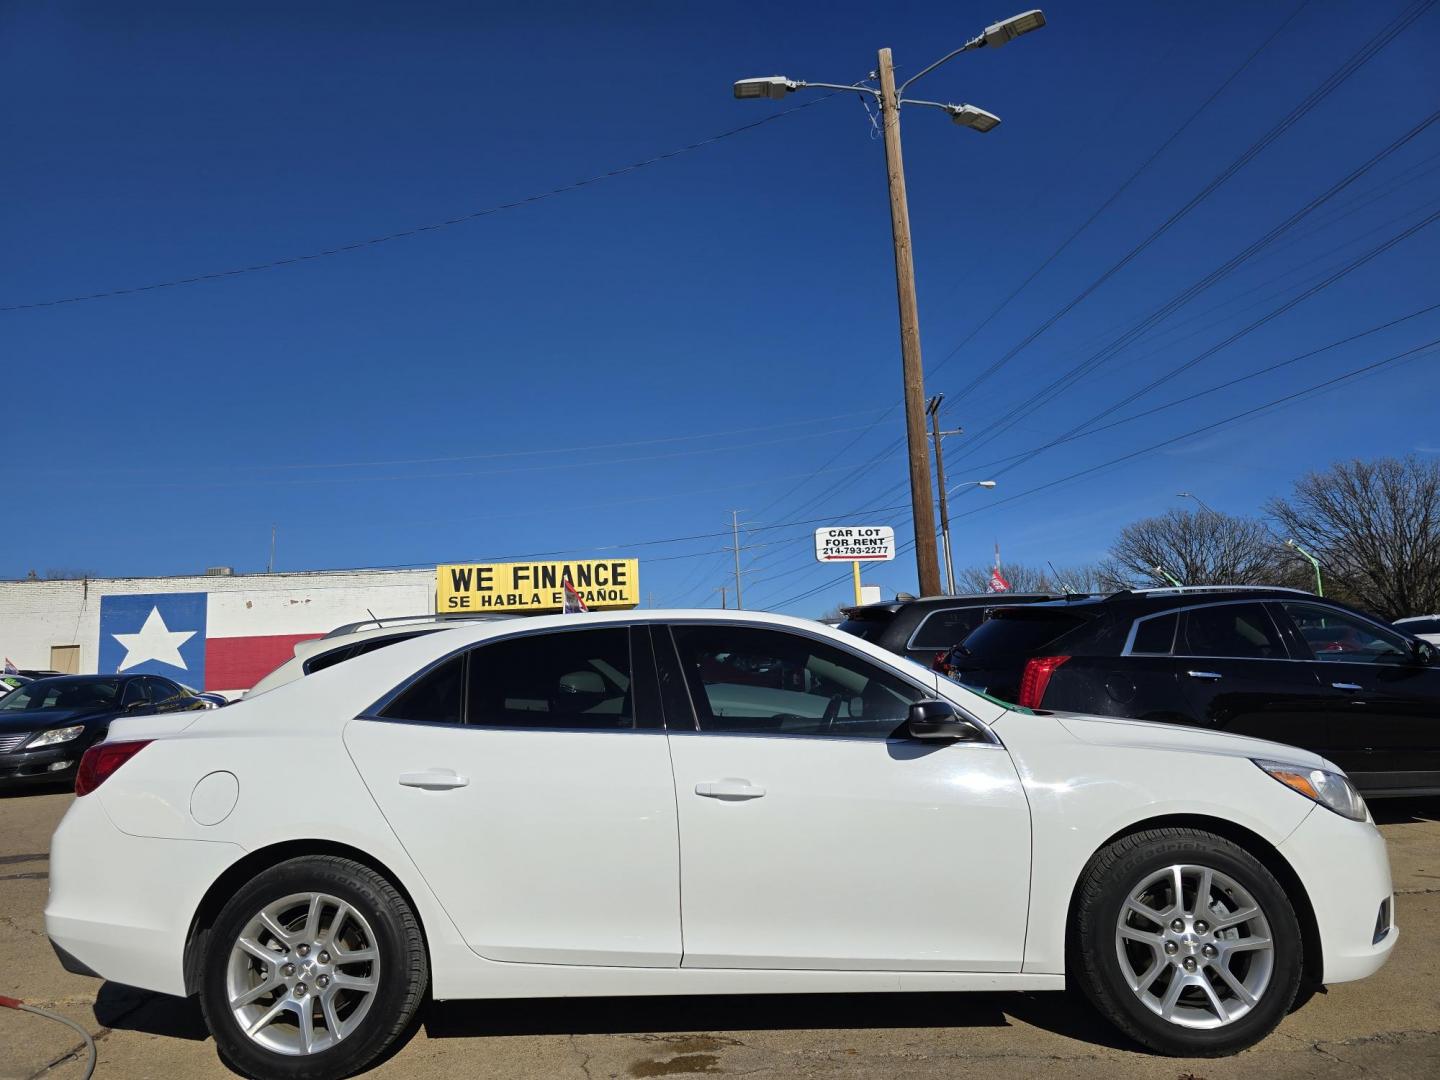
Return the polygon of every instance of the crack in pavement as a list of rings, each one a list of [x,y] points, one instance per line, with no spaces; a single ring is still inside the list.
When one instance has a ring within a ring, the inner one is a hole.
[[[589,1080],[593,1080],[589,1065],[591,1059],[593,1055],[589,1052],[582,1050],[576,1041],[577,1036],[573,1033],[568,1036],[568,1041],[573,1051],[581,1056],[579,1067],[584,1076]]]
[[[155,995],[144,995],[129,1008],[117,1015],[109,1026],[101,1026],[96,1030],[90,1032],[92,1041],[96,1044],[98,1063],[99,1044],[115,1030],[114,1025],[130,1016],[146,1005]],[[77,1058],[85,1052],[85,1043],[81,1041],[76,1043],[67,1050],[30,1075],[26,1080],[40,1080],[57,1067]],[[91,1006],[93,1015],[93,1001],[87,1001]]]

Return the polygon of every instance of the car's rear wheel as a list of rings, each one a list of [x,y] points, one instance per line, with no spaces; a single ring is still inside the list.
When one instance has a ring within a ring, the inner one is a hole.
[[[1162,1053],[1183,1056],[1217,1056],[1237,1052],[1265,1038],[1285,1016],[1297,994],[1302,972],[1302,940],[1298,920],[1285,891],[1262,863],[1230,840],[1195,829],[1167,828],[1141,832],[1121,839],[1095,855],[1082,882],[1076,909],[1077,931],[1072,961],[1080,986],[1103,1014],[1134,1039]]]
[[[406,900],[386,879],[359,863],[330,855],[293,859],[264,871],[236,894],[220,912],[209,937],[200,997],[206,1020],[223,1058],[250,1075],[298,1080],[329,1080],[357,1073],[381,1053],[406,1029],[420,1005],[428,979],[428,964],[418,921]]]

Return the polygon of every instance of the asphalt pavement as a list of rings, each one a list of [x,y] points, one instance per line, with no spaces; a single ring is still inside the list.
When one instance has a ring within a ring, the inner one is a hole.
[[[1215,1080],[1368,1077],[1433,1079],[1440,1075],[1440,799],[1376,802],[1373,808],[1389,843],[1402,937],[1387,967],[1367,981],[1336,986],[1312,998],[1257,1048],[1232,1058],[1189,1062],[1141,1052],[1064,994],[984,995],[911,994],[617,999],[453,1003],[429,1006],[417,1031],[370,1075],[382,1079],[446,1077],[592,1080],[711,1075],[922,1080],[1063,1075],[1068,1080]],[[99,1052],[98,1080],[221,1078],[235,1075],[219,1060],[194,1003],[64,973],[42,932],[50,834],[72,797],[64,792],[0,795],[0,993],[68,1015],[94,1034]],[[73,1031],[29,1014],[0,1008],[0,1080],[63,1080],[81,1075],[84,1059]]]

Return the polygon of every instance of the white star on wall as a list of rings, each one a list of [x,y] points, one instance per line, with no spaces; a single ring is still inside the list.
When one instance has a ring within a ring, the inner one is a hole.
[[[153,606],[138,634],[111,634],[127,651],[117,670],[121,672],[150,660],[189,670],[178,649],[197,632],[173,632],[168,629],[157,607]]]

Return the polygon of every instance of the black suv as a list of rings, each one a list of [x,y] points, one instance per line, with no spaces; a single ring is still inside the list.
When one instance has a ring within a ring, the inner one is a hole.
[[[1368,796],[1440,793],[1440,650],[1353,608],[1295,589],[1237,587],[1192,587],[1136,591],[1020,607],[993,607],[986,621],[945,659],[942,670],[961,683],[1020,706],[1201,726],[1303,746],[1336,761]]]
[[[845,618],[838,627],[892,652],[912,659],[931,668],[982,622],[986,609],[1001,605],[1027,604],[1060,599],[1060,593],[946,595],[918,598],[901,595],[892,601],[842,608]]]

